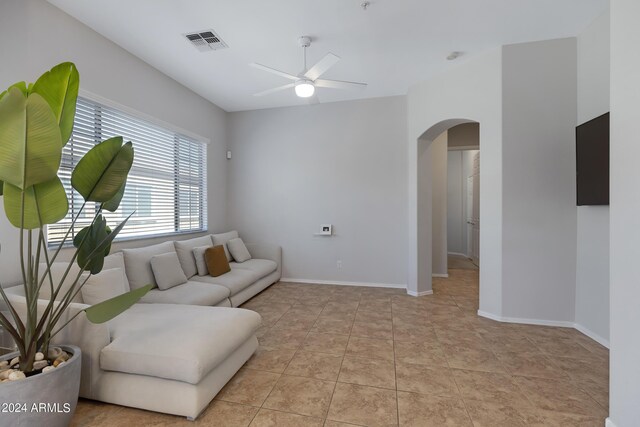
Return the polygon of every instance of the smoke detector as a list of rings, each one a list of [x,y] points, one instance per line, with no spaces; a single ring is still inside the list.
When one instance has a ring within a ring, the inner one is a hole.
[[[183,34],[186,39],[197,49],[202,52],[217,50],[228,48],[228,46],[219,36],[213,29],[199,31]]]

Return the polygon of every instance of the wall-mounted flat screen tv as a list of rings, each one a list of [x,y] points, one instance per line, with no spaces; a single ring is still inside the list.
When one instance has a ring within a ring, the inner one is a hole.
[[[609,205],[609,112],[576,127],[576,146],[577,206],[592,205]]]

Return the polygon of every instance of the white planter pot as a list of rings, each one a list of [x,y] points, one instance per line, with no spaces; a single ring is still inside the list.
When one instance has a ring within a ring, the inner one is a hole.
[[[34,375],[22,380],[0,383],[0,425],[15,427],[67,427],[70,423],[76,408],[78,398],[81,372],[81,349],[71,345],[58,347],[73,355],[65,364],[49,372]],[[19,355],[17,352],[0,357],[0,360],[9,360]]]

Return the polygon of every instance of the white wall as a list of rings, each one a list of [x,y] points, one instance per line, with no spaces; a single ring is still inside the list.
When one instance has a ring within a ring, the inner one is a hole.
[[[576,305],[575,320],[581,329],[602,343],[606,345],[609,339],[609,206],[578,206],[577,211],[577,257],[576,280]],[[578,87],[577,100],[578,124],[583,123],[609,111],[610,24],[610,16],[608,12],[595,20],[577,39],[578,53]]]
[[[576,39],[572,38],[507,46],[503,47],[503,130],[502,137],[503,187],[502,262],[503,316],[507,317],[572,323],[574,319],[576,270],[575,143],[574,135],[576,122]],[[481,190],[486,189],[487,181],[482,178],[482,172],[486,170],[489,156],[482,142]],[[488,216],[482,213],[483,233]],[[481,249],[481,261],[485,254]]]
[[[370,282],[405,285],[406,281],[406,155],[403,145],[406,138],[406,109],[404,96],[368,100],[232,113],[228,114],[228,135],[233,157],[229,163],[228,214],[230,228],[238,228],[247,241],[279,243],[283,249],[284,277],[296,279],[353,282]],[[334,224],[335,237],[313,237],[322,223]],[[342,269],[337,268],[337,260],[342,260]]]
[[[610,322],[610,419],[612,426],[623,427],[637,426],[640,418],[640,343],[639,335],[640,325],[640,270],[637,265],[638,243],[640,239],[640,193],[637,186],[640,181],[638,130],[640,119],[640,87],[638,80],[640,65],[640,32],[637,27],[640,16],[640,3],[636,0],[614,0],[611,4],[611,153],[610,212],[610,302],[611,311]]]
[[[425,286],[419,291],[411,288],[410,281],[407,286],[408,293],[417,296],[432,293],[430,283],[433,271],[433,211],[432,207],[433,181],[432,177],[433,157],[432,140],[426,139],[418,139],[416,143],[417,159],[416,157],[417,167],[416,185],[417,197],[417,243],[422,249],[417,256],[417,268],[420,275],[425,280],[429,280],[429,287]],[[434,140],[446,134],[445,132],[438,136],[434,136]],[[409,234],[409,239],[413,236]]]
[[[26,49],[21,48],[17,42],[15,36],[11,37],[4,34],[11,34],[15,35],[24,33],[21,20],[14,18],[26,16],[27,2],[12,1],[0,3],[0,50],[5,58],[0,67],[0,82],[1,92],[7,86],[20,78],[20,73],[26,61]],[[4,286],[14,284],[21,280],[19,265],[19,232],[11,226],[4,213],[4,208],[0,206],[0,253],[0,286]],[[0,195],[0,203],[3,199]]]
[[[408,227],[408,291],[417,294],[431,291],[431,271],[423,266],[419,259],[431,259],[431,243],[428,236],[423,239],[419,223],[421,201],[418,188],[419,138],[433,140],[442,132],[455,125],[472,121],[480,122],[480,142],[483,152],[483,164],[481,170],[481,215],[483,222],[481,235],[480,310],[500,316],[501,311],[502,237],[502,117],[501,50],[497,49],[461,63],[458,67],[448,72],[413,86],[409,89],[407,98],[408,130],[407,140],[408,162]]]
[[[430,291],[430,280],[420,262],[431,245],[424,246],[420,215],[426,202],[419,200],[422,193],[417,186],[419,150],[424,150],[416,141],[432,140],[444,130],[465,121],[480,122],[480,144],[484,155],[481,169],[480,214],[482,221],[480,240],[480,313],[494,318],[573,323],[575,306],[576,256],[576,231],[574,129],[576,122],[576,39],[565,39],[508,46],[460,64],[458,68],[413,87],[408,92],[409,210],[409,291],[418,294]]]
[[[208,168],[209,229],[213,231],[224,230],[226,225],[226,159],[225,112],[129,53],[43,0],[4,0],[0,5],[0,39],[2,44],[3,64],[0,68],[0,83],[3,88],[16,81],[24,80],[35,81],[40,74],[60,62],[69,61],[76,63],[80,73],[82,89],[212,140],[208,150]],[[0,242],[3,248],[0,260],[3,284],[20,281],[20,277],[15,260],[17,256],[15,231],[6,223],[3,213],[0,218]],[[127,245],[149,244],[149,240],[132,242]]]
[[[432,275],[444,276],[448,274],[447,264],[447,165],[448,133],[446,131],[434,140],[430,147],[432,160],[430,179],[432,180],[432,215],[433,219],[432,228]]]
[[[449,151],[447,161],[447,253],[466,254],[466,248],[464,241],[465,230],[463,226],[465,219],[464,202],[466,198],[466,194],[463,189],[466,178],[463,181],[462,160],[464,151]]]

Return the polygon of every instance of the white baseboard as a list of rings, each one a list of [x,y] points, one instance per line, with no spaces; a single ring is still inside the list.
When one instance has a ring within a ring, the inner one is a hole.
[[[605,427],[617,427],[610,418],[607,417],[605,421]]]
[[[498,316],[494,314],[480,310],[476,313],[480,316],[501,322],[512,323],[517,323],[535,325],[559,327],[564,327],[573,328],[577,330],[607,348],[609,348],[609,341],[581,325],[577,323],[569,321],[558,321],[535,319],[517,318]]]
[[[407,290],[407,294],[418,297],[421,296],[431,295],[433,294],[433,290],[424,291],[422,292],[418,292]]]
[[[448,255],[463,256],[461,257],[469,258],[467,254],[455,252],[448,252]]]
[[[352,282],[344,281],[322,280],[307,279],[287,278],[281,278],[279,281],[289,283],[314,284],[330,285],[349,286],[376,287],[385,288],[391,288],[406,289],[406,284],[391,284],[371,282]]]
[[[508,323],[516,323],[545,326],[564,327],[572,328],[575,326],[574,322],[566,321],[540,320],[542,319],[515,318],[511,317],[498,316],[492,313],[487,312],[480,310],[476,313],[480,316],[491,319],[496,321]]]
[[[449,277],[448,273],[446,274],[433,273],[432,276],[432,277],[439,278],[447,278]]]
[[[607,348],[610,348],[610,344],[609,340],[606,339],[595,333],[582,325],[575,323],[574,325],[575,329]]]

